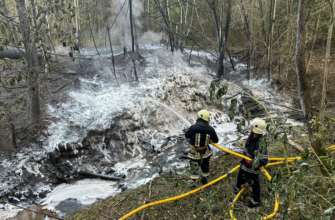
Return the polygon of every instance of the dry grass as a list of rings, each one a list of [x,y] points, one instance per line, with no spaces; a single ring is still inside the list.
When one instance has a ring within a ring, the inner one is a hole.
[[[274,179],[269,183],[264,176],[261,177],[262,207],[255,209],[248,209],[243,204],[249,199],[250,191],[249,187],[235,205],[234,214],[237,219],[258,219],[272,213],[274,208],[274,196],[277,191],[280,196],[280,207],[277,215],[272,219],[334,219],[335,215],[331,213],[326,215],[324,211],[335,206],[335,181],[333,175],[335,168],[335,152],[329,152],[327,169],[331,176],[326,175],[320,171],[320,164],[317,157],[313,155],[304,161],[297,161],[291,164],[289,173],[285,165],[266,168]],[[230,219],[229,210],[234,197],[231,192],[232,187],[235,183],[237,173],[235,172],[227,178],[212,186],[188,197],[172,202],[145,209],[128,219],[208,219],[214,220],[219,219]],[[115,197],[107,199],[100,203],[88,207],[72,215],[67,219],[117,219],[144,204],[176,196],[189,191],[188,183],[189,179],[186,174],[178,175],[172,173],[155,179],[151,182],[136,189],[126,191]],[[311,90],[315,107],[319,106],[319,98],[321,93],[324,62],[324,50],[320,48],[314,51],[309,69],[309,79],[311,83]],[[240,159],[230,155],[224,155],[216,159],[211,160],[211,181],[226,173],[238,164]],[[335,53],[334,49],[330,62],[330,67],[327,96],[327,108],[329,117],[334,117],[332,110],[335,106]],[[294,61],[288,65],[287,73],[288,79],[284,89],[298,98]],[[269,157],[284,157],[283,143],[276,141],[268,144]],[[306,148],[309,146],[305,136],[299,131],[289,138]],[[288,146],[287,153],[288,157],[298,156],[300,152]],[[280,82],[286,81],[283,73]],[[277,79],[279,73],[274,73],[273,77]],[[334,145],[331,140],[325,145]],[[333,129],[327,131],[333,134]],[[296,98],[297,108],[299,103]]]
[[[266,180],[265,176],[261,176],[262,199],[263,203],[262,207],[255,209],[248,209],[243,205],[250,197],[250,190],[247,186],[247,192],[243,193],[242,197],[236,204],[234,210],[234,214],[237,219],[258,219],[272,213],[274,208],[274,196],[275,192],[279,192],[280,196],[280,205],[279,214],[273,219],[292,219],[292,205],[290,202],[290,179],[294,178],[299,185],[294,183],[293,188],[295,194],[293,207],[295,219],[321,219],[323,211],[331,206],[317,194],[322,195],[333,204],[335,204],[335,198],[326,192],[334,187],[329,178],[323,177],[318,166],[308,169],[302,169],[301,163],[297,162],[292,165],[292,171],[300,170],[300,176],[283,177],[283,172],[285,165],[273,167],[267,169],[272,176],[278,177],[271,183]],[[131,219],[229,219],[229,210],[234,197],[231,192],[232,187],[235,183],[237,173],[235,172],[227,178],[212,186],[188,197],[173,202],[167,203],[146,209],[129,218]],[[176,196],[190,191],[187,183],[189,179],[186,175],[177,175],[173,173],[161,176],[153,181],[136,189],[126,191],[115,197],[107,199],[100,203],[88,207],[67,218],[72,220],[77,219],[118,219],[124,215],[144,204]],[[240,159],[230,155],[224,155],[216,159],[211,159],[211,180],[215,179],[224,174],[237,165]],[[281,157],[283,153],[282,143],[276,142],[269,145],[269,153],[271,157]],[[288,147],[288,156],[296,156],[300,154],[296,150]],[[316,158],[312,157],[305,162],[310,164],[317,163]]]

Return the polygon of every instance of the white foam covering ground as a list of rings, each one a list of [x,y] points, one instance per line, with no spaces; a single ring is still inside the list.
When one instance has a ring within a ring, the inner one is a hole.
[[[68,93],[69,98],[67,102],[56,105],[57,106],[48,105],[48,114],[59,119],[51,125],[48,132],[51,136],[45,141],[45,150],[50,151],[54,150],[61,141],[68,143],[77,141],[84,137],[89,130],[97,129],[102,130],[106,129],[111,125],[113,120],[118,114],[126,109],[140,109],[150,103],[158,106],[162,106],[177,115],[183,122],[185,126],[189,126],[190,122],[186,120],[186,116],[181,114],[176,110],[156,100],[155,101],[156,92],[162,89],[162,86],[174,88],[174,82],[166,82],[164,79],[169,76],[183,77],[183,82],[190,85],[195,78],[203,83],[208,85],[212,79],[207,76],[206,68],[200,67],[190,68],[182,60],[182,55],[177,53],[173,58],[173,62],[170,67],[163,66],[158,64],[158,60],[164,56],[171,58],[171,54],[164,52],[163,54],[153,55],[147,54],[146,61],[147,63],[144,72],[145,76],[140,77],[140,83],[136,84],[125,84],[118,87],[101,81],[97,78],[87,79],[79,78],[81,82],[99,86],[99,92],[90,90],[85,87],[77,91],[72,91]],[[74,198],[83,204],[93,203],[96,198],[105,198],[120,191],[108,181],[89,180],[81,181],[74,185],[63,184],[55,189],[44,199],[42,204],[50,209],[54,208],[59,202],[69,198]],[[117,163],[114,168],[119,172],[125,173],[127,177],[125,181],[128,182],[128,187],[133,188],[146,183],[159,175],[156,173],[147,177],[150,167],[145,159],[140,159],[141,155],[131,160]],[[220,137],[220,143],[238,137],[234,135],[223,137],[222,135],[226,133],[236,133],[236,125],[233,123],[225,123],[217,127],[217,132]],[[226,114],[222,113],[215,119],[220,121],[225,122]],[[168,135],[177,134],[182,132],[179,126],[175,131],[171,131]],[[173,163],[175,167],[182,168],[185,163]],[[188,81],[185,77],[191,77]],[[140,174],[143,178],[137,178]]]
[[[158,102],[153,99],[148,99],[147,95],[155,97],[156,91],[167,85],[164,78],[171,75],[182,76],[186,73],[201,81],[209,83],[210,79],[204,75],[206,68],[190,68],[182,60],[182,54],[175,54],[170,69],[158,64],[157,57],[148,54],[146,60],[147,64],[144,73],[145,76],[140,77],[140,83],[134,83],[124,84],[119,87],[96,78],[89,79],[79,78],[80,82],[97,85],[100,87],[99,92],[91,90],[84,86],[79,90],[69,92],[68,97],[68,102],[60,103],[56,106],[48,105],[47,112],[50,116],[58,119],[57,122],[52,124],[47,132],[51,135],[45,141],[44,147],[46,151],[51,151],[55,149],[60,142],[71,143],[79,140],[85,136],[89,130],[104,130],[108,128],[119,113],[126,109],[139,109],[139,111],[150,101]],[[167,53],[159,56],[168,56],[171,60],[171,54]],[[171,83],[171,87],[175,86]]]
[[[19,212],[23,210],[21,209],[16,207],[8,204],[0,204],[0,220],[6,220],[6,219],[15,217],[18,213]]]
[[[51,210],[55,210],[55,206],[59,205],[59,202],[63,201],[67,199],[75,199],[84,205],[91,204],[99,198],[104,199],[110,196],[113,196],[122,190],[117,188],[117,182],[95,179],[87,179],[78,181],[74,184],[68,185],[70,184],[62,184],[58,186],[43,200],[42,205],[47,209]]]
[[[90,130],[98,130],[102,131],[108,128],[121,113],[128,110],[138,118],[144,117],[140,112],[147,105],[161,106],[171,113],[178,116],[180,120],[174,125],[170,125],[172,128],[166,136],[177,135],[183,132],[182,128],[191,124],[190,119],[195,120],[195,115],[187,115],[184,108],[176,106],[172,107],[159,99],[158,95],[163,95],[165,90],[174,89],[176,81],[183,83],[186,89],[192,87],[194,80],[201,82],[207,90],[212,78],[213,72],[209,72],[205,67],[190,67],[182,60],[184,55],[177,53],[173,55],[156,45],[142,45],[141,49],[158,50],[151,53],[144,54],[146,62],[142,75],[139,75],[140,82],[123,84],[118,87],[112,82],[103,81],[98,77],[87,78],[79,77],[81,89],[69,91],[67,101],[53,105],[47,105],[47,113],[58,120],[48,127],[49,137],[43,140],[45,152],[52,152],[60,142],[66,143],[79,142],[85,137]],[[60,202],[69,198],[76,199],[83,204],[92,204],[98,197],[103,199],[121,192],[114,181],[94,180],[81,180],[74,184],[63,184],[54,189],[43,201],[42,205],[52,211]],[[128,188],[134,188],[146,183],[157,177],[159,173],[153,173],[148,161],[143,158],[143,153],[139,148],[140,154],[128,161],[121,161],[115,165],[114,169],[118,172],[127,174],[125,180],[128,184]],[[228,115],[221,110],[208,108],[215,120],[214,125],[219,137],[221,146],[232,148],[232,144],[226,145],[222,144],[238,139],[239,135],[236,129],[236,124],[230,121]],[[19,161],[16,172],[21,175],[23,168],[36,176],[44,177],[39,171],[39,165],[27,162],[30,158],[38,155],[17,154]],[[264,80],[251,80],[242,82],[251,89],[257,98],[270,96],[264,88],[269,84]],[[142,131],[152,138],[152,145],[161,146],[153,130]],[[96,148],[104,154],[104,161],[110,161],[110,155],[102,148]],[[173,162],[169,165],[182,168],[184,163]],[[211,59],[215,59],[208,53],[200,52],[200,55]],[[237,92],[235,88],[230,88],[228,96]],[[172,76],[176,77],[174,83],[165,79]],[[10,161],[2,161],[3,166],[11,166]],[[246,69],[245,65],[240,64],[236,68],[240,70]],[[162,66],[160,61],[165,59],[171,61]],[[86,50],[87,55],[95,55],[94,51]],[[41,191],[46,190],[48,186],[39,186]],[[9,215],[15,215],[16,210],[11,214],[7,214],[7,219]],[[198,52],[191,52],[195,57]],[[163,118],[168,116],[160,115],[159,117]],[[92,90],[92,86],[99,88]],[[163,94],[158,94],[158,91],[163,92]],[[204,106],[198,106],[199,110]],[[4,218],[1,213],[0,218]]]

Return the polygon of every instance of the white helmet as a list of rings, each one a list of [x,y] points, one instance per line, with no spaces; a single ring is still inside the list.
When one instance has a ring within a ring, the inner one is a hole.
[[[263,132],[266,127],[266,123],[263,119],[257,118],[253,119],[251,122],[252,127],[253,125],[253,132],[257,134],[263,134]]]

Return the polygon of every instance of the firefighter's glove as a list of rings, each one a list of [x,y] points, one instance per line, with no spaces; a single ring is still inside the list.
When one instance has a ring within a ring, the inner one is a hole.
[[[250,166],[252,166],[252,160],[246,160],[245,158],[245,162]]]

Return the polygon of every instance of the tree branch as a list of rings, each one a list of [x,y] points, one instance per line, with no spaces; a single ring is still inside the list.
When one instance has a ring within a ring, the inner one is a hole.
[[[11,203],[3,200],[0,200],[0,202],[9,204],[10,205],[23,209],[28,211],[33,212],[40,214],[45,215],[49,217],[54,218],[60,220],[65,220],[62,218],[60,218],[56,216],[42,212],[37,211],[33,210],[17,205]]]

